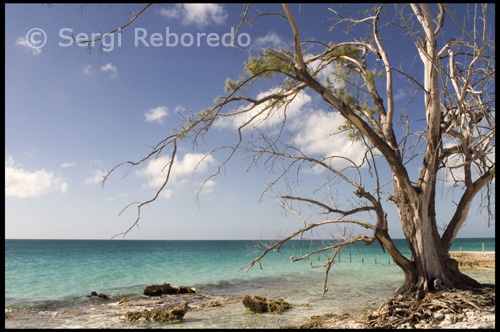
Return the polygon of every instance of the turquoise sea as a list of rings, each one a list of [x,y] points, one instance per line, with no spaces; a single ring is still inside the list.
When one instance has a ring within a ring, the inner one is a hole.
[[[361,244],[346,246],[329,273],[328,291],[322,299],[325,269],[310,267],[322,263],[330,252],[315,257],[310,261],[290,263],[290,256],[297,257],[331,242],[324,240],[295,240],[285,244],[280,253],[272,252],[262,260],[262,270],[257,263],[249,272],[237,270],[261,254],[265,245],[273,241],[228,240],[222,241],[154,241],[132,240],[13,240],[5,239],[5,312],[23,312],[20,319],[5,319],[6,328],[50,328],[54,327],[79,328],[141,328],[145,327],[176,328],[269,328],[303,323],[313,315],[349,312],[374,309],[397,289],[403,281],[402,272],[376,242],[368,247]],[[295,306],[281,314],[249,314],[240,302],[217,309],[188,311],[183,322],[176,324],[146,325],[126,323],[109,308],[125,298],[140,296],[146,285],[166,283],[176,286],[195,287],[198,294],[208,294],[214,298],[247,295],[259,295],[274,299],[282,298]],[[495,238],[482,239],[456,239],[451,251],[483,251],[495,251]],[[494,270],[465,272],[482,282],[494,283]],[[93,291],[106,294],[111,298],[102,301],[87,297]],[[395,240],[403,254],[409,255],[405,240]]]

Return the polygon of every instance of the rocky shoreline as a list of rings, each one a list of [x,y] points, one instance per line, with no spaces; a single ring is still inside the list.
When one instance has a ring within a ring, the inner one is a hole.
[[[457,251],[449,252],[450,257],[458,261],[460,268],[467,269],[495,269],[495,252],[479,252]]]
[[[406,323],[398,327],[401,329],[414,328],[421,329],[495,329],[495,286],[491,285],[492,287],[486,296],[489,300],[487,305],[478,305],[470,301],[471,304],[463,307],[456,311],[443,309],[435,311],[427,319],[423,319],[415,323],[413,322]],[[370,329],[371,327],[368,323],[369,317],[369,313],[361,313],[353,314],[345,313],[343,314],[328,314],[320,316],[314,316],[307,322],[300,325],[285,327],[289,329]],[[450,252],[450,256],[459,262],[460,267],[465,270],[495,270],[495,252]],[[454,291],[469,299],[474,296],[469,293],[461,291]]]
[[[197,319],[202,310],[221,310],[224,306],[234,310],[243,306],[244,296],[228,296],[224,297],[189,293],[176,295],[168,295],[160,297],[152,297],[140,296],[133,298],[123,299],[117,303],[111,299],[96,298],[100,303],[101,310],[108,317],[116,317],[125,324],[118,328],[129,328],[135,326],[139,328],[158,328],[166,324],[175,326],[182,323],[186,311],[190,319]],[[475,308],[466,308],[460,311],[454,312],[442,310],[437,311],[433,314],[431,319],[425,319],[418,322],[409,322],[397,328],[454,328],[495,328],[495,305]],[[278,324],[275,328],[284,329],[371,329],[367,322],[368,313],[345,313],[343,314],[329,314],[318,316],[311,316],[309,320],[301,324],[290,326]],[[34,314],[20,311],[5,314],[6,328],[13,328],[6,324],[11,320],[22,320]],[[49,312],[44,317],[56,315],[52,318],[58,319],[74,317],[75,314],[59,309],[57,315]],[[287,313],[266,313],[255,313],[256,317],[263,315],[282,315]],[[263,297],[258,297],[265,302],[270,300]],[[278,304],[283,302],[277,299]],[[291,304],[292,309],[295,304]],[[246,309],[249,314],[250,309]]]
[[[434,320],[421,321],[416,324],[408,323],[399,327],[401,329],[495,329],[495,306],[478,309],[465,309],[461,312],[444,314],[441,312],[436,313]],[[329,314],[318,317],[313,317],[310,321],[298,326],[290,326],[284,328],[291,329],[368,329],[372,328],[366,322],[366,315],[362,314],[352,314],[346,313],[344,314]]]
[[[119,299],[95,291],[87,296],[92,304],[83,312],[70,308],[33,312],[21,311],[5,312],[5,322],[7,328],[16,328],[16,322],[23,322],[26,318],[30,319],[36,315],[44,319],[51,317],[56,320],[64,320],[71,321],[75,317],[87,321],[92,321],[95,308],[99,307],[99,316],[104,317],[103,321],[115,320],[117,328],[128,328],[132,326],[143,327],[158,327],[162,324],[181,324],[196,321],[203,322],[207,314],[219,316],[222,312],[230,312],[234,319],[243,319],[265,320],[271,317],[286,317],[287,311],[307,304],[293,303],[288,303],[282,299],[271,299],[261,296],[200,294],[193,288],[183,286],[173,287],[166,283],[162,285],[151,285],[146,287],[142,295]],[[486,294],[487,305],[476,304],[449,308],[437,308],[421,319],[413,320],[401,324],[398,328],[495,328],[495,292],[494,287]],[[370,310],[376,309],[373,307],[359,312],[306,316],[304,321],[296,320],[296,325],[291,325],[276,323],[273,328],[302,329],[332,328],[336,329],[373,328],[369,324]],[[473,302],[473,296],[464,293],[462,296],[463,302]],[[439,294],[442,298],[436,298],[435,301],[451,303],[445,294]],[[23,327],[28,329],[30,324]],[[104,328],[110,327],[103,324]]]
[[[139,299],[124,299],[119,302],[120,306],[135,307],[135,308],[153,304],[154,308],[138,309],[128,310],[122,319],[128,322],[134,322],[143,321],[147,322],[176,323],[181,322],[188,310],[193,309],[207,307],[220,307],[230,303],[241,302],[247,309],[250,312],[258,314],[265,313],[280,313],[290,308],[291,304],[282,299],[274,300],[259,296],[250,296],[246,295],[242,299],[238,298],[229,298],[224,301],[211,301],[209,297],[203,295],[193,296],[197,293],[194,288],[183,286],[177,287],[173,287],[166,283],[162,285],[149,285],[144,290],[143,295],[147,297],[146,301]],[[191,298],[187,297],[180,298],[181,302],[165,307],[159,307],[157,306],[169,301],[166,299],[162,299],[164,295],[175,295],[178,294],[192,294]]]

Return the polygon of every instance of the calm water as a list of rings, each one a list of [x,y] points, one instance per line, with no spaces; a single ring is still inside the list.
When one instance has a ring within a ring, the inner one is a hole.
[[[246,313],[241,303],[225,306],[223,308],[187,313],[183,323],[163,325],[155,327],[273,327],[304,322],[312,315],[334,312],[355,312],[362,308],[373,309],[394,292],[403,280],[402,272],[381,249],[376,243],[368,247],[359,244],[346,247],[330,272],[328,290],[325,297],[321,300],[324,272],[322,268],[311,269],[308,261],[290,263],[289,257],[302,255],[327,243],[320,240],[292,241],[278,253],[270,253],[262,262],[262,270],[257,264],[248,272],[237,270],[262,253],[261,242],[270,244],[270,241],[149,241],[124,240],[5,240],[5,310],[30,312],[24,319],[5,319],[8,327],[152,327],[143,325],[133,326],[120,320],[118,316],[101,308],[101,303],[85,296],[93,291],[107,294],[112,298],[105,303],[109,306],[115,304],[121,299],[140,295],[146,285],[168,283],[174,286],[188,286],[197,288],[197,293],[218,296],[260,295],[275,299],[280,298],[297,305],[280,315],[254,315]],[[457,239],[450,250],[481,251],[483,242],[486,251],[495,251],[495,238],[489,239]],[[479,271],[467,273],[483,282],[494,283],[494,271]],[[397,245],[404,254],[409,255],[405,240],[398,240]],[[319,264],[326,259],[327,253],[313,259],[311,263]]]

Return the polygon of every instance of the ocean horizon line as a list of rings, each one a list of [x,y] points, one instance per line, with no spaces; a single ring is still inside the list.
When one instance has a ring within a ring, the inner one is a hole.
[[[124,241],[280,241],[283,239],[144,239],[124,238],[120,239],[104,238],[5,238],[5,240],[48,240],[55,241],[59,240],[64,241]],[[291,239],[287,241],[309,241],[313,240],[324,241],[328,241],[337,240],[330,238],[305,238],[301,239]],[[495,235],[491,237],[458,237],[455,239],[495,239]],[[393,238],[393,240],[406,240],[406,238]]]

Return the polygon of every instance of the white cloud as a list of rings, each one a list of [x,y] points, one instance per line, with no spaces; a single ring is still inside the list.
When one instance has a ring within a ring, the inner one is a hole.
[[[452,187],[458,183],[456,182],[463,182],[465,177],[464,168],[460,167],[456,168],[442,168],[438,171],[437,176],[437,182],[445,187]],[[464,161],[462,155],[452,155],[444,161],[445,165],[452,167],[463,163]],[[460,141],[456,139],[448,137],[444,137],[443,144],[444,149],[450,148],[459,144],[460,144]],[[474,167],[473,170],[474,173]]]
[[[67,163],[62,163],[61,166],[62,168],[66,168],[71,167],[76,165],[76,163],[72,162],[65,162]]]
[[[320,83],[325,84],[328,79],[333,85],[332,89],[337,89],[345,86],[345,81],[340,79],[339,76],[332,74],[338,70],[335,63],[330,63],[324,67],[319,70],[318,75],[318,79]],[[315,72],[320,68],[318,67],[322,64],[322,60],[315,60],[308,64],[309,69]],[[315,56],[311,54],[306,54],[303,59],[306,61]]]
[[[64,182],[60,184],[60,191],[63,193],[67,192],[68,188],[68,184],[65,182]]]
[[[176,4],[170,8],[160,8],[159,14],[170,19],[177,18],[182,18],[182,24],[187,26],[194,24],[201,28],[203,28],[213,23],[220,25],[224,24],[228,16],[227,12],[222,5],[216,4],[203,3],[201,4],[188,3],[184,4]]]
[[[100,66],[100,71],[106,72],[109,71],[111,72],[111,76],[109,76],[113,79],[117,77],[117,67],[112,64],[113,63],[108,63],[108,64],[104,66]]]
[[[202,154],[188,154],[184,155],[182,160],[178,159],[175,163],[167,187],[162,190],[161,197],[166,199],[170,197],[173,191],[177,191],[186,188],[191,188],[197,190],[201,187],[201,182],[192,182],[192,177],[195,172],[199,173],[203,173],[207,171],[209,167],[215,164],[215,160],[211,155],[206,156]],[[163,184],[166,178],[169,166],[165,166],[170,162],[170,157],[165,156],[149,161],[146,167],[136,172],[137,176],[148,179],[144,187],[159,189]],[[215,181],[208,181],[205,186],[211,192],[215,184]]]
[[[163,7],[159,9],[159,14],[169,19],[180,18],[182,13],[182,6],[178,4],[174,4],[173,7],[168,8],[168,9]]]
[[[85,75],[91,75],[93,72],[93,68],[91,64],[84,66],[83,71]]]
[[[327,112],[321,109],[312,109],[308,106],[312,98],[302,90],[288,105],[286,111],[287,128],[294,137],[292,144],[304,153],[315,157],[324,158],[337,156],[342,158],[332,158],[331,162],[334,167],[343,167],[350,164],[345,158],[352,160],[356,165],[360,165],[365,154],[366,148],[361,142],[350,140],[348,132],[340,132],[339,127],[345,124],[345,120],[339,112]],[[250,111],[243,113],[242,112],[249,109],[249,105],[236,115],[218,118],[214,124],[217,127],[222,128],[237,129],[254,117],[251,128],[257,128],[262,129],[263,126],[276,127],[286,120],[283,107],[270,113],[267,111],[259,115],[266,105],[260,105]],[[257,94],[256,99],[260,99],[278,91],[274,89]],[[328,72],[321,71],[326,76]]]
[[[23,48],[34,55],[39,55],[41,52],[41,48],[34,48],[30,46],[27,42],[25,38],[21,37],[20,37],[16,40],[15,45],[18,46],[19,46]]]
[[[446,167],[440,169],[437,174],[437,183],[445,187],[463,186],[465,179],[465,170],[464,168],[467,163],[463,154],[453,154],[443,161]],[[460,139],[447,136],[445,136],[442,143],[444,150],[455,146],[460,146],[461,142]],[[472,181],[476,181],[483,173],[483,171],[478,169],[474,162],[471,166],[471,175]],[[488,160],[495,161],[495,150],[487,152]],[[479,137],[475,137],[478,141]]]
[[[281,45],[282,47],[286,46],[284,39],[274,32],[269,31],[266,36],[259,37],[255,39],[255,44],[261,47],[268,47],[278,49]]]
[[[12,157],[6,157],[5,178],[5,190],[6,196],[22,198],[37,197],[53,191],[59,191],[63,193],[67,191],[68,185],[62,178],[55,175],[54,174],[43,169],[32,172],[22,169],[20,165],[15,165]]]
[[[155,121],[159,123],[163,123],[163,118],[167,116],[168,114],[168,108],[164,106],[158,106],[160,107],[153,108],[149,110],[144,113],[146,119],[144,120],[147,122],[151,122]]]
[[[203,185],[203,189],[202,194],[206,194],[210,193],[214,191],[214,188],[216,184],[216,181],[212,180],[207,180]]]
[[[406,97],[406,92],[404,90],[398,89],[396,94],[395,94],[393,98],[394,98],[395,101],[402,99],[405,97]]]
[[[253,127],[260,127],[265,125],[272,126],[281,123],[285,116],[285,110],[286,112],[286,117],[291,118],[297,114],[298,114],[302,107],[311,101],[311,97],[301,90],[288,105],[286,108],[282,107],[279,109],[275,110],[270,114],[266,111],[259,115],[259,113],[263,111],[266,106],[265,104],[259,105],[253,109],[244,113],[237,114],[233,116],[225,117],[220,117],[215,121],[215,126],[221,128],[231,128],[236,129],[246,123],[251,119],[256,116],[252,121]],[[271,90],[269,91],[262,92],[257,95],[257,100],[278,92],[278,90]],[[248,110],[250,106],[242,110]]]
[[[319,155],[323,157],[340,156],[350,159],[358,165],[360,164],[364,155],[366,149],[362,143],[357,141],[354,142],[349,139],[347,132],[339,132],[339,127],[345,123],[345,119],[337,112],[326,112],[322,110],[314,110],[302,116],[295,119],[294,127],[299,130],[293,142],[306,154],[314,155]],[[348,164],[346,160],[340,158],[336,158],[331,161],[337,167],[341,167]]]
[[[85,179],[85,183],[91,185],[97,184],[102,182],[104,178],[104,177],[107,173],[98,169],[94,170],[94,171],[92,176]]]
[[[184,106],[180,105],[179,105],[175,107],[174,112],[175,113],[181,113],[181,114],[187,109]]]

